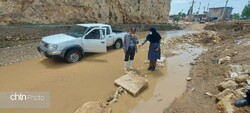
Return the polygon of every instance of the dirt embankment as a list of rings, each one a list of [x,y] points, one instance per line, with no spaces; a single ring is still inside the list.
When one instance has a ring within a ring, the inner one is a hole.
[[[227,100],[226,101],[230,104],[226,105],[223,102],[218,102],[224,106],[217,105],[218,101],[222,98],[228,94],[224,92],[219,91],[220,88],[218,86],[221,82],[236,79],[230,77],[229,72],[229,64],[236,65],[246,65],[250,64],[250,56],[249,58],[250,50],[250,43],[246,41],[250,39],[250,33],[246,31],[233,32],[232,26],[228,26],[224,25],[223,26],[217,25],[210,25],[204,28],[207,29],[211,29],[218,32],[213,32],[190,35],[187,35],[173,40],[169,43],[175,46],[177,42],[178,43],[192,43],[191,44],[204,46],[208,49],[206,53],[204,53],[198,58],[197,58],[195,63],[192,63],[193,66],[190,72],[190,76],[192,80],[188,82],[187,91],[181,97],[177,98],[173,104],[169,108],[165,110],[165,113],[210,113],[227,112],[227,107],[230,109],[232,108],[235,113],[249,113],[249,106],[241,108],[236,108],[233,103],[237,99],[242,98],[246,90],[245,88],[249,86],[244,80],[243,83],[236,83],[236,87],[233,88],[229,87],[229,90],[233,92],[233,93],[228,93],[233,97]],[[243,88],[243,89],[238,96],[238,92],[234,93],[239,88]],[[221,93],[225,94],[221,97],[219,97]],[[249,80],[249,75],[247,77]],[[225,102],[224,98],[223,101]]]

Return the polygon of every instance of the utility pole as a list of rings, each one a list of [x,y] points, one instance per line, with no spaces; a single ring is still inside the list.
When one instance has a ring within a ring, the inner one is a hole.
[[[224,20],[225,16],[225,13],[227,5],[229,0],[227,0],[224,8],[221,16],[221,20]]]
[[[209,10],[209,6],[210,4],[208,2],[207,9],[207,13]]]
[[[203,9],[204,7],[203,13],[207,12],[206,11],[206,7],[204,5]]]
[[[190,13],[191,13],[191,16],[193,14],[193,10],[195,1],[193,0]]]
[[[199,15],[201,5],[201,1],[199,4],[198,13]]]

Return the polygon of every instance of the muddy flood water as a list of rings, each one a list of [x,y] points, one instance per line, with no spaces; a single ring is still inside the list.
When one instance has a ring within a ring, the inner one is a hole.
[[[104,101],[116,90],[117,86],[114,85],[114,80],[124,75],[123,64],[124,54],[122,50],[116,50],[110,49],[106,54],[87,54],[82,61],[74,64],[67,64],[60,60],[53,60],[42,57],[17,64],[0,67],[0,92],[7,92],[11,91],[20,92],[49,92],[51,97],[50,104],[50,108],[46,109],[0,109],[0,113],[72,113],[83,104],[89,101]],[[147,52],[148,44],[139,49],[139,51],[135,57],[134,67],[139,72],[147,75],[148,82],[148,88],[141,93],[136,98],[128,94],[122,95],[119,99],[117,103],[111,105],[112,113],[160,113],[172,103],[176,97],[178,97],[185,91],[187,83],[186,79],[189,73],[190,67],[189,63],[200,54],[203,50],[199,48],[191,48],[187,51],[182,51],[181,54],[168,58],[165,67],[158,69],[154,72],[147,71],[148,64],[143,64],[147,58]],[[169,38],[195,32],[193,31],[181,30],[179,31],[175,31],[161,32],[163,37]],[[139,35],[142,40],[147,34],[147,32],[140,32]]]

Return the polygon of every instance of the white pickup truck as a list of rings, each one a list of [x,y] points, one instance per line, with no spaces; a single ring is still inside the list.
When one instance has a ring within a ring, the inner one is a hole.
[[[74,26],[66,33],[59,34],[43,37],[38,48],[37,48],[39,52],[43,53],[47,58],[51,58],[55,56],[58,57],[58,56],[65,59],[68,63],[73,63],[78,61],[81,60],[84,55],[85,52],[87,52],[102,53],[107,52],[107,47],[109,46],[113,46],[113,48],[118,49],[122,47],[124,37],[127,32],[120,31],[116,31],[112,30],[111,26],[106,24],[78,24]]]

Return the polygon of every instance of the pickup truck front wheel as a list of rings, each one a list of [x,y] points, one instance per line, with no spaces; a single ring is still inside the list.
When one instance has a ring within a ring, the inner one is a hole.
[[[122,46],[122,41],[120,40],[118,40],[114,43],[113,48],[116,49],[120,49]]]
[[[80,52],[77,50],[70,50],[67,54],[65,59],[67,59],[65,60],[69,63],[74,63],[81,60],[82,56]]]

